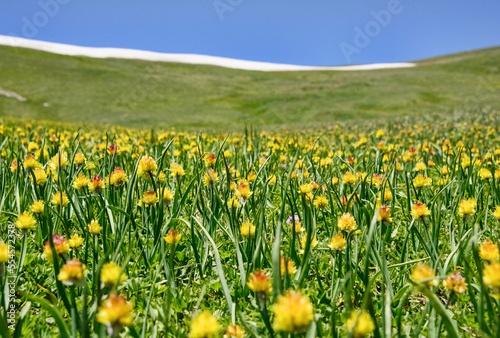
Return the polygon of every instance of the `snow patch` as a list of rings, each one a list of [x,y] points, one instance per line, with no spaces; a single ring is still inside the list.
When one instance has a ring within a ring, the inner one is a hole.
[[[5,96],[9,98],[13,98],[24,103],[27,99],[20,95],[12,91],[10,91],[3,89],[0,86],[0,95]]]
[[[56,43],[40,41],[0,35],[0,45],[32,49],[48,52],[61,55],[76,56],[82,56],[94,58],[107,58],[132,59],[159,62],[210,65],[234,69],[271,72],[282,71],[353,71],[415,67],[416,63],[383,63],[347,66],[317,67],[319,66],[306,66],[242,60],[212,56],[192,54],[176,54],[117,48],[105,48],[85,47]]]

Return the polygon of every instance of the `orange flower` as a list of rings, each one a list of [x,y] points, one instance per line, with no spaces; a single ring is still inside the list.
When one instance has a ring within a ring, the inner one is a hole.
[[[249,278],[249,282],[247,282],[248,287],[254,292],[258,293],[269,294],[271,291],[271,283],[268,275],[263,272],[259,271],[261,270],[256,270],[255,272],[251,274]]]
[[[98,194],[104,189],[105,185],[103,179],[97,174],[93,176],[88,184],[88,185],[90,191],[95,193]]]
[[[54,247],[56,251],[59,256],[64,255],[70,251],[70,248],[68,243],[63,236],[62,236],[57,233],[53,235],[53,241]],[[49,241],[47,241],[44,247],[44,254],[48,261],[52,261],[53,260],[53,256],[51,247]]]

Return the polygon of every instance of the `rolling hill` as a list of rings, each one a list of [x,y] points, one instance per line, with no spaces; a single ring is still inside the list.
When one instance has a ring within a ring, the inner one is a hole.
[[[341,120],[381,119],[437,113],[474,112],[485,108],[500,109],[500,47],[491,48],[418,61],[417,67],[346,72],[326,70],[266,72],[231,69],[209,65],[185,64],[108,58],[104,59],[59,55],[37,50],[4,46],[0,46],[0,117],[16,117],[75,122],[105,123],[136,127],[177,127],[187,129],[208,129],[239,128],[246,123],[256,126],[300,126],[306,124],[323,124]]]

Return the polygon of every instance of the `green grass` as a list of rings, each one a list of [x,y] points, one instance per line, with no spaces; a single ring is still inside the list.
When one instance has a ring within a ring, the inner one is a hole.
[[[470,116],[411,119],[384,127],[385,121],[345,122],[341,128],[320,128],[301,131],[235,132],[228,138],[223,133],[171,132],[121,128],[93,129],[76,124],[33,122],[18,120],[0,121],[0,336],[5,337],[106,337],[107,328],[113,328],[124,337],[220,338],[230,323],[244,327],[247,337],[295,338],[498,337],[500,330],[500,197],[500,143],[497,131],[500,124],[500,112]],[[110,302],[119,293],[122,303]],[[64,245],[72,237],[72,249]],[[67,199],[60,203],[61,191]]]
[[[0,96],[0,117],[16,117],[74,122],[105,123],[136,127],[176,127],[192,129],[207,128],[221,129],[242,127],[246,123],[255,126],[301,126],[306,123],[323,124],[341,120],[388,118],[425,114],[478,111],[486,107],[497,109],[500,90],[500,47],[463,53],[419,61],[418,68],[351,72],[320,71],[316,72],[282,72],[270,73],[234,70],[211,66],[159,63],[142,61],[61,56],[38,51],[2,46],[0,50],[0,87],[17,93],[27,98],[26,103]]]

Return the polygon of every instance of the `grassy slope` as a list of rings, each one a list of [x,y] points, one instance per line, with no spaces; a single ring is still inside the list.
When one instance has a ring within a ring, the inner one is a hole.
[[[327,123],[337,120],[374,118],[471,110],[486,107],[500,108],[500,47],[452,55],[420,61],[418,68],[352,72],[295,72],[273,73],[242,71],[209,66],[157,63],[131,60],[95,59],[80,57],[69,57],[31,50],[0,46],[0,87],[16,92],[27,98],[27,103],[0,96],[0,116],[10,116],[53,120],[119,124],[133,127],[172,126],[187,128],[228,128],[241,127],[245,121],[253,125],[279,125],[298,126],[306,122]],[[42,106],[46,102],[50,103],[48,107]]]

